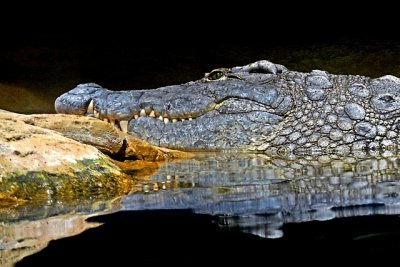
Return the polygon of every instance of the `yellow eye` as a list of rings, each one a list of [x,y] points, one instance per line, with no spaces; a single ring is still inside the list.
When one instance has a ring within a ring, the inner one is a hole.
[[[224,75],[222,71],[214,71],[210,73],[207,78],[210,80],[217,80],[223,77]]]

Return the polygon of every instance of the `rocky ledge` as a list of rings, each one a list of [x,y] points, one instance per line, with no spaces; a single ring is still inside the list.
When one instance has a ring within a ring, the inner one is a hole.
[[[81,198],[108,198],[126,193],[132,190],[135,184],[135,179],[125,171],[143,169],[146,165],[143,161],[150,161],[153,168],[159,166],[153,162],[188,156],[187,153],[155,147],[123,133],[108,123],[92,118],[69,115],[52,114],[24,115],[4,111],[0,111],[0,207],[14,205],[29,200],[75,200]],[[135,164],[126,164],[128,159]],[[140,166],[136,168],[131,166]]]

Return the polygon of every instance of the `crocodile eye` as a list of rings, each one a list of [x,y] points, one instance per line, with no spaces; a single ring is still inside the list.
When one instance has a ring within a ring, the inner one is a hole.
[[[379,100],[381,100],[385,102],[390,103],[395,102],[395,98],[394,100],[393,96],[389,95],[386,95],[379,98]]]
[[[217,80],[223,77],[224,75],[225,74],[221,71],[214,71],[210,73],[207,78],[210,80]]]

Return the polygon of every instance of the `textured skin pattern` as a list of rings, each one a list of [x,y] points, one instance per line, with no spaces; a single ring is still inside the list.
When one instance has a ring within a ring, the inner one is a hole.
[[[269,155],[293,158],[299,155],[322,156],[327,155],[364,157],[366,152],[374,154],[392,153],[398,142],[400,103],[400,79],[393,76],[385,76],[375,79],[361,76],[341,75],[333,75],[317,69],[309,73],[302,73],[288,70],[283,66],[263,60],[245,66],[226,69],[218,69],[206,74],[203,79],[185,84],[163,87],[157,89],[134,91],[111,91],[94,84],[82,84],[58,98],[55,105],[57,112],[86,115],[89,103],[93,100],[95,116],[101,119],[107,118],[112,123],[125,120],[129,123],[127,129],[129,133],[156,145],[189,150],[215,150],[238,149],[263,151]]]

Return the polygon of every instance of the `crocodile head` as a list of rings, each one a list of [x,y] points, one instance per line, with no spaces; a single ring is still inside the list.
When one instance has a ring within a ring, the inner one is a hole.
[[[106,120],[117,125],[123,130],[137,137],[156,145],[179,149],[192,150],[216,150],[253,147],[262,143],[291,108],[293,103],[292,97],[273,84],[268,83],[281,73],[287,71],[285,67],[265,61],[261,61],[250,65],[228,69],[216,69],[207,74],[200,80],[180,85],[176,85],[147,90],[117,91],[111,91],[92,83],[79,85],[75,88],[59,97],[55,103],[57,113],[65,113],[83,115],[93,114],[97,118]]]
[[[176,85],[147,90],[111,91],[92,83],[80,85],[56,99],[55,107],[57,112],[93,116],[110,122],[120,129],[155,145],[184,150],[225,150],[230,149],[261,150],[273,155],[282,151],[294,151],[314,148],[326,151],[338,150],[343,156],[356,149],[371,148],[382,145],[389,146],[397,142],[399,129],[398,119],[400,114],[400,80],[392,75],[374,79],[362,76],[340,75],[332,75],[324,71],[316,70],[309,73],[302,73],[288,70],[283,66],[263,60],[240,67],[215,69],[199,80],[180,85]]]

